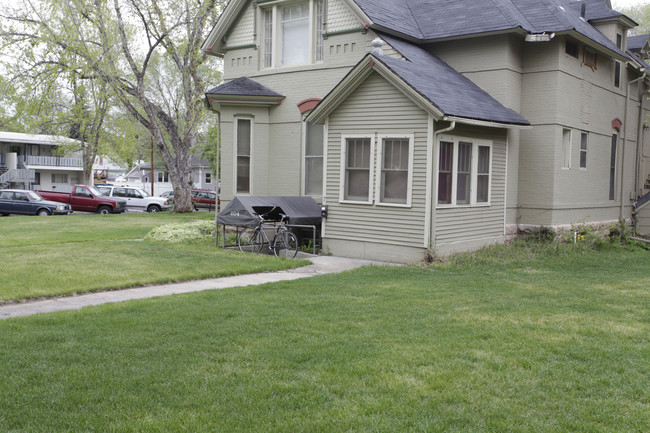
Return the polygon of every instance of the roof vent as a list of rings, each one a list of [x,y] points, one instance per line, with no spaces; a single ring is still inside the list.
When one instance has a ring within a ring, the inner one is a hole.
[[[385,54],[382,48],[384,44],[385,44],[383,40],[379,38],[375,38],[372,42],[372,46],[374,47],[372,54],[376,56],[384,56]]]

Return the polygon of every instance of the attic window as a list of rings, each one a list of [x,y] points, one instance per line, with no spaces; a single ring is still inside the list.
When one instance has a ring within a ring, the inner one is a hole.
[[[594,68],[592,69],[597,69],[598,67],[598,56],[596,52],[591,50],[587,48],[585,48],[584,53],[584,59],[583,63],[588,66]]]
[[[302,65],[323,60],[324,15],[325,11],[324,0],[304,0],[299,2],[286,2],[282,1],[276,2],[271,6],[261,9],[261,16],[263,39],[262,51],[263,67],[268,68]]]
[[[579,58],[579,47],[577,43],[571,40],[567,39],[565,49],[565,53],[575,58]]]

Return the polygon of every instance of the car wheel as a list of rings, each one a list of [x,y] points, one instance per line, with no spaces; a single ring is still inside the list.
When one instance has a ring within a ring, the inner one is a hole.
[[[110,207],[106,206],[102,206],[98,209],[98,213],[104,215],[112,213],[112,211]]]
[[[155,205],[151,205],[147,208],[147,212],[152,213],[156,212],[160,212],[161,208],[159,206]]]
[[[50,214],[50,212],[46,209],[39,209],[37,213],[38,216],[49,216]]]

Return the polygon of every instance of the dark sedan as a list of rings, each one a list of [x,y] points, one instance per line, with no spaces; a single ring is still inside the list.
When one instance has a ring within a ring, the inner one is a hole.
[[[69,204],[60,203],[43,199],[39,194],[34,191],[26,190],[0,190],[0,215],[5,216],[11,214],[36,215],[42,216],[53,215],[68,215],[73,212]]]

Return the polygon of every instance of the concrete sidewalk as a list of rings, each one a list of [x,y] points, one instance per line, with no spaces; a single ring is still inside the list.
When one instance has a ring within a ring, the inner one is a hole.
[[[229,277],[169,284],[102,292],[21,303],[0,306],[0,319],[19,317],[37,314],[79,309],[89,306],[177,294],[236,287],[242,287],[282,281],[294,280],[324,274],[337,273],[367,265],[388,265],[385,263],[326,256],[313,256],[309,258],[313,264],[303,267],[284,271],[241,275]]]

